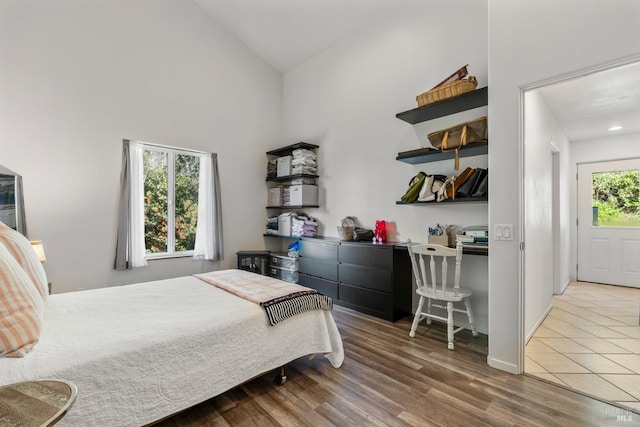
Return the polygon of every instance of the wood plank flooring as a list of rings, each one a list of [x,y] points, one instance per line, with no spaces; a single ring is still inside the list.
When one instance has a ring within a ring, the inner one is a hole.
[[[422,322],[414,339],[408,337],[411,319],[407,317],[393,324],[336,305],[333,312],[345,346],[345,361],[341,369],[335,369],[321,356],[299,359],[289,365],[287,382],[282,386],[273,385],[274,374],[265,375],[163,421],[156,425],[165,427],[208,426],[504,426],[640,426],[640,415],[567,390],[558,386],[523,375],[512,375],[489,367],[486,363],[487,336],[474,338],[466,331],[456,334],[456,351],[447,351],[445,327],[436,323],[429,328]]]

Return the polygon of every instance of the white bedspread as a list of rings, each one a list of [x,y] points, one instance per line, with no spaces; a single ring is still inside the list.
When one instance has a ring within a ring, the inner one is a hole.
[[[59,378],[74,382],[78,388],[77,401],[58,425],[101,426],[138,426],[149,423],[213,397],[260,374],[308,354],[324,353],[334,367],[340,367],[344,357],[342,342],[331,313],[320,309],[303,313],[270,327],[264,310],[257,305],[189,276],[139,284],[54,295],[49,298],[41,339],[34,349],[22,359],[0,358],[0,385],[21,381],[49,378]]]

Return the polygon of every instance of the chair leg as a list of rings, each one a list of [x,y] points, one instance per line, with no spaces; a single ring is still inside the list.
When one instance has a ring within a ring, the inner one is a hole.
[[[465,297],[464,302],[466,308],[467,314],[472,332],[473,337],[478,337],[478,333],[475,327],[474,321],[474,317],[469,299],[470,298],[466,298]]]
[[[431,314],[432,302],[431,298],[429,298],[427,302],[427,313],[430,314]],[[432,321],[433,320],[429,317],[427,317],[426,321],[427,325],[431,325]]]
[[[409,335],[411,337],[415,337],[415,332],[417,328],[422,313],[422,309],[424,304],[424,297],[420,296],[419,302],[414,317],[411,329]]]
[[[454,350],[454,346],[453,317],[453,302],[448,301],[447,304],[448,317],[447,324],[448,345],[448,349],[450,350]]]

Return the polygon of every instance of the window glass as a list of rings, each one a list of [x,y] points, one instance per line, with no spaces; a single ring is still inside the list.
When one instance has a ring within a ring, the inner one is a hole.
[[[143,156],[144,185],[145,237],[145,246],[147,255],[168,255],[186,253],[194,251],[198,213],[198,197],[200,157],[180,150],[150,145],[144,147]]]
[[[199,178],[200,161],[199,157],[183,154],[178,154],[175,158],[175,248],[176,252],[193,250],[195,246],[196,229],[198,216],[198,200]]]
[[[628,170],[626,171],[598,172],[592,174],[593,216],[593,225],[601,227],[640,227],[640,204],[639,200],[640,186],[640,170]]]

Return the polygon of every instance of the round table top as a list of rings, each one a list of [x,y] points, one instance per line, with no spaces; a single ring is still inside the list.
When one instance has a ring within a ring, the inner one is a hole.
[[[0,387],[0,425],[31,426],[50,426],[56,423],[66,412],[75,400],[77,389],[74,383],[62,380],[40,380],[38,381],[30,381],[11,384]]]

